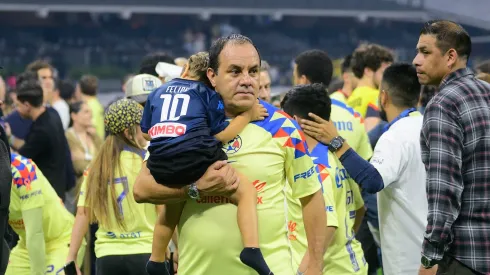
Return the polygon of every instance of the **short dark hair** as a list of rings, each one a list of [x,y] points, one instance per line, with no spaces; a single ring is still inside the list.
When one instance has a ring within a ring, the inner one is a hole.
[[[90,96],[94,96],[97,94],[98,84],[98,80],[96,76],[90,75],[83,75],[80,80],[79,83],[82,94]]]
[[[319,50],[314,49],[303,52],[296,57],[295,62],[297,66],[297,72],[299,76],[304,75],[312,83],[320,83],[328,87],[332,79],[333,69],[333,64],[331,60],[325,51]]]
[[[220,62],[219,56],[223,49],[228,43],[243,44],[251,44],[256,50],[259,56],[260,61],[260,53],[257,48],[254,44],[251,39],[246,36],[239,34],[231,34],[231,35],[219,38],[213,42],[209,50],[209,66],[217,75]]]
[[[425,23],[423,27],[420,32],[420,35],[431,35],[435,36],[436,40],[436,45],[443,54],[452,48],[457,52],[459,56],[468,59],[470,56],[472,48],[471,39],[469,35],[464,28],[460,25],[452,21],[446,20],[433,20]]]
[[[23,82],[28,81],[38,81],[38,79],[37,72],[27,71],[25,71],[17,76],[16,81],[16,87],[19,87]]]
[[[351,72],[352,70],[351,66],[352,56],[350,53],[349,55],[345,56],[342,62],[341,67],[341,74],[343,74],[347,72]]]
[[[69,81],[63,80],[59,80],[57,84],[58,89],[60,94],[61,95],[59,96],[65,100],[71,100],[75,92],[75,86]]]
[[[417,73],[415,67],[410,64],[402,63],[396,63],[389,66],[384,72],[381,87],[390,95],[393,105],[400,107],[416,107],[419,101],[421,89],[421,85],[418,80]]]
[[[41,60],[36,60],[31,63],[27,65],[26,70],[37,74],[35,75],[37,76],[38,71],[42,69],[50,69],[53,73],[53,68],[49,62],[39,59]]]
[[[159,76],[155,69],[158,63],[163,62],[167,63],[174,64],[174,57],[170,56],[168,53],[159,51],[161,52],[156,52],[150,53],[143,58],[142,61],[140,65],[139,74],[149,74],[154,76],[159,77]]]
[[[325,85],[318,83],[313,83],[315,84],[299,85],[295,86],[286,94],[281,103],[281,107],[285,112],[291,116],[297,116],[303,119],[311,119],[308,115],[310,112],[315,114],[326,120],[330,120],[331,108],[331,100],[327,93]]]
[[[17,100],[23,103],[27,102],[34,107],[38,107],[42,106],[43,102],[43,91],[41,86],[37,80],[27,80],[20,83],[20,86],[17,87],[16,96],[17,96]]]
[[[354,74],[357,78],[363,78],[365,68],[369,68],[374,72],[378,70],[381,67],[382,63],[390,63],[394,61],[394,57],[391,51],[387,48],[377,44],[362,44],[356,49],[352,55],[351,63],[351,67]]]

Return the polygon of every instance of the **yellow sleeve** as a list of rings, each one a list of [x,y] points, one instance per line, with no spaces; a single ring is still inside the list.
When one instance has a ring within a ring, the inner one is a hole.
[[[333,177],[330,175],[323,181],[322,186],[323,195],[325,202],[325,208],[327,216],[327,226],[332,227],[338,227],[338,220],[337,211],[335,206],[334,193],[333,185],[334,185],[333,181],[334,181]]]
[[[83,181],[81,185],[77,206],[80,207],[85,207],[86,205],[86,199],[87,179],[88,171],[86,171],[84,172]]]
[[[353,193],[353,198],[354,202],[355,210],[357,210],[363,207],[364,207],[364,203],[363,199],[361,195],[360,189],[357,183],[352,180],[350,180],[350,187]]]
[[[45,205],[43,194],[43,184],[49,185],[49,183],[45,177],[36,166],[35,168],[35,173],[31,173],[27,176],[22,177],[18,171],[13,178],[14,182],[17,186],[16,190],[20,199],[20,210],[24,211],[36,208],[41,208]],[[23,182],[23,184],[19,183]]]
[[[359,145],[358,143],[358,148],[355,148],[356,153],[363,158],[363,159],[368,160],[372,157],[373,153],[373,150],[370,143],[369,138],[369,137],[362,122],[358,121],[360,123],[356,123],[356,124],[355,128],[358,136],[360,136]]]
[[[296,130],[291,135],[291,145],[284,146],[285,152],[285,159],[286,157],[285,166],[286,176],[289,184],[291,185],[293,197],[297,199],[309,196],[318,191],[321,187],[313,162],[308,152],[307,146],[303,134],[300,132],[299,127],[295,126]]]

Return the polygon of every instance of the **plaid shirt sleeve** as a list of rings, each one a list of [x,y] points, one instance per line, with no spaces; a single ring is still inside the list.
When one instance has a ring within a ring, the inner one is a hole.
[[[431,102],[425,112],[421,136],[422,159],[425,165],[427,176],[426,187],[428,202],[428,222],[424,238],[422,254],[428,258],[434,260],[441,260],[451,241],[451,228],[459,213],[462,199],[463,183],[461,168],[462,168],[462,157],[464,133],[462,128],[458,120],[458,115],[453,113],[454,107],[448,102],[443,100],[438,102]]]

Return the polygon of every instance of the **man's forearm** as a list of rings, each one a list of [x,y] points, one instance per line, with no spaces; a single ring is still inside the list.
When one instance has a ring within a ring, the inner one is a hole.
[[[309,268],[318,268],[322,271],[323,263],[323,257],[325,250],[325,238],[326,232],[325,228],[326,222],[325,204],[320,190],[315,193],[307,197],[301,199],[301,203],[303,207],[303,217],[308,243],[308,247],[310,260],[308,264]]]
[[[139,181],[137,178],[133,191],[135,200],[139,203],[164,204],[168,204],[180,202],[186,200],[188,197],[188,186],[183,187],[179,188],[173,188],[167,187],[151,181]]]
[[[146,161],[142,165],[140,172],[137,177],[133,189],[133,194],[136,202],[141,203],[164,204],[175,203],[186,200],[188,197],[188,186],[177,188],[173,188],[165,186],[156,182],[146,165]]]

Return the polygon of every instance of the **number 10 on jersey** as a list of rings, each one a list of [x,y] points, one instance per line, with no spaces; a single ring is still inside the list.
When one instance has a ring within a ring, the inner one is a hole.
[[[162,105],[161,116],[161,121],[175,121],[179,120],[181,116],[186,116],[190,100],[190,96],[187,94],[163,94],[159,96],[163,101]],[[177,109],[181,103],[180,113],[177,115]]]

